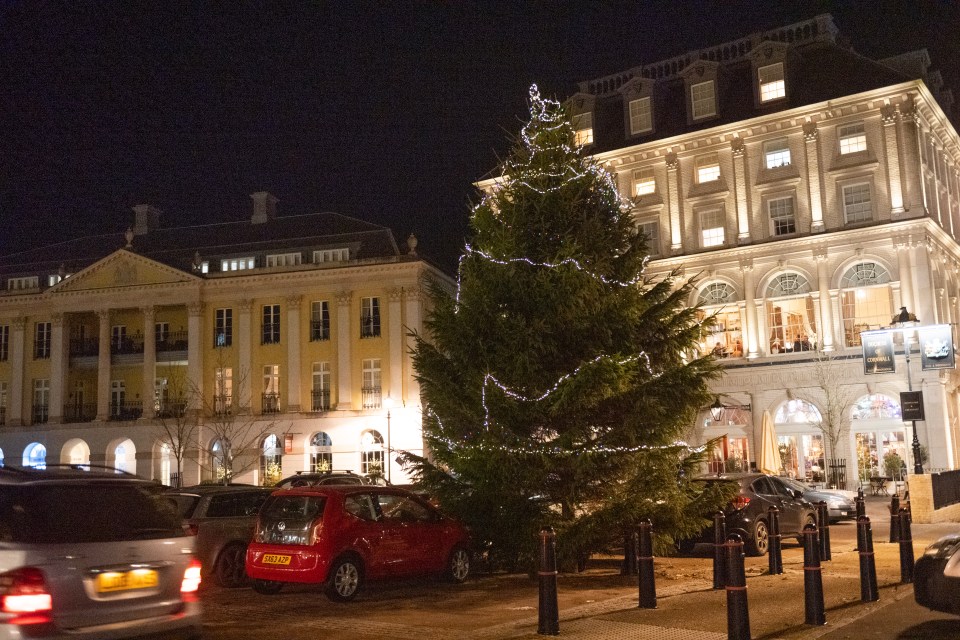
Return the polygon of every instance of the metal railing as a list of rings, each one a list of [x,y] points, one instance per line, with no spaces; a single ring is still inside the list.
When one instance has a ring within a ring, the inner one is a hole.
[[[362,405],[362,409],[377,409],[381,408],[381,387],[365,387],[361,389]]]
[[[70,340],[70,351],[69,355],[73,357],[84,357],[97,356],[99,352],[99,340],[96,336],[92,338],[74,338]]]
[[[97,414],[97,408],[96,403],[68,404],[63,406],[63,417],[66,422],[88,422],[94,420]]]
[[[136,420],[142,416],[142,401],[124,401],[120,403],[111,402],[109,420]]]
[[[42,424],[47,422],[49,418],[49,404],[32,404],[32,424]]]
[[[262,414],[276,414],[281,412],[280,407],[279,393],[275,392],[267,392],[262,394]]]
[[[215,396],[213,400],[213,412],[215,417],[224,417],[229,416],[232,412],[232,396],[229,394],[221,394]]]
[[[932,473],[931,478],[934,509],[939,509],[951,505],[960,503],[960,470],[954,470],[937,473]]]
[[[155,413],[157,418],[182,418],[186,413],[186,402],[178,402],[168,401],[166,402],[161,402]]]
[[[318,320],[318,321],[310,321],[310,341],[321,341],[330,339],[330,325],[329,321]]]
[[[120,338],[111,338],[111,355],[142,354],[144,349],[142,336],[128,336]]]
[[[318,390],[316,389],[311,391],[311,411],[315,412],[328,411],[330,408],[330,389],[322,389]]]
[[[279,344],[280,342],[281,328],[280,323],[263,323],[261,333],[261,344]]]
[[[186,331],[177,331],[175,332],[169,332],[160,339],[158,338],[156,342],[156,352],[185,351],[188,349],[188,335]]]

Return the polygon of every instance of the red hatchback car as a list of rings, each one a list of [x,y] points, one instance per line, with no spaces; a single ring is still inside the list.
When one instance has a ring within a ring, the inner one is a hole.
[[[468,532],[461,523],[444,515],[415,494],[399,488],[364,485],[329,485],[286,489],[274,492],[261,507],[253,538],[246,555],[246,571],[256,591],[263,594],[276,594],[285,583],[325,584],[325,594],[334,601],[352,601],[366,580],[430,574],[439,574],[457,583],[465,581],[470,571],[470,542]]]

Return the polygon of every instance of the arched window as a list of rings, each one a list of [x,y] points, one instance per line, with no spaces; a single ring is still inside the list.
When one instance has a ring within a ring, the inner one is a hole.
[[[368,430],[363,433],[361,437],[361,473],[367,475],[384,475],[384,441],[380,433],[374,430]]]
[[[269,434],[262,442],[261,448],[260,465],[263,486],[270,486],[274,485],[282,479],[282,451],[279,438],[274,434]]]
[[[700,344],[701,356],[711,352],[718,357],[741,357],[743,353],[740,313],[735,304],[713,310],[707,310],[706,314],[714,316],[714,324],[708,337]],[[725,282],[713,282],[708,284],[700,290],[697,299],[698,304],[705,306],[718,305],[726,305],[737,301],[738,297],[733,287]]]
[[[901,418],[901,408],[899,404],[888,396],[881,394],[872,394],[861,397],[857,402],[851,412],[851,420],[857,420]]]
[[[3,467],[4,465],[4,456],[2,448],[0,448],[0,467]]]
[[[160,468],[159,481],[164,485],[177,487],[181,486],[179,479],[179,474],[172,473],[171,468],[172,450],[169,444],[165,443],[160,446]],[[171,483],[172,480],[176,480],[176,484]]]
[[[22,463],[24,467],[31,467],[39,469],[46,469],[46,448],[41,443],[31,443],[24,451]]]
[[[310,454],[310,470],[318,472],[324,472],[329,471],[333,468],[332,463],[332,441],[328,434],[324,432],[317,432],[311,439],[310,445],[311,449]]]
[[[736,301],[737,297],[736,293],[732,286],[723,282],[714,282],[706,285],[700,292],[698,296],[698,303],[705,305],[709,305],[722,304]]]
[[[114,467],[119,471],[136,474],[136,451],[134,443],[129,438],[116,446],[114,450],[114,459],[115,457]]]
[[[775,277],[767,286],[766,298],[769,337],[768,339],[770,354],[815,350],[817,345],[816,309],[812,298],[808,295],[811,291],[810,283],[804,275],[796,272],[785,272]]]
[[[785,402],[779,406],[775,414],[775,424],[819,424],[822,418],[818,409],[811,403],[797,399],[793,399]]]
[[[213,442],[210,449],[213,477],[217,482],[222,482],[228,480],[232,477],[232,465],[229,441],[217,439]]]
[[[892,292],[889,286],[890,274],[882,265],[874,262],[863,262],[852,266],[841,278],[841,304],[846,346],[859,346],[861,343],[860,332],[875,329],[886,326],[893,314]]]

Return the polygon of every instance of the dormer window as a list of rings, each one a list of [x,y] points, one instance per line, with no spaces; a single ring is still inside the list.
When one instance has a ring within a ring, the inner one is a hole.
[[[656,192],[656,185],[654,171],[652,168],[637,169],[633,173],[634,196],[642,196],[652,194]]]
[[[593,132],[593,126],[592,113],[589,112],[576,115],[574,118],[575,140],[576,144],[580,146],[585,146],[593,143],[594,139]]]
[[[719,160],[717,154],[711,154],[697,158],[696,163],[696,174],[697,182],[701,184],[719,180],[720,176],[720,169]]]
[[[38,276],[31,276],[27,277],[8,278],[8,291],[14,291],[31,289],[35,289],[39,287],[39,280]]]
[[[791,155],[787,139],[783,138],[765,143],[764,148],[765,165],[766,169],[775,169],[780,167],[789,166],[791,163]]]
[[[867,150],[865,130],[863,122],[859,122],[853,124],[841,126],[838,130],[839,144],[840,155],[844,155]]]
[[[221,272],[255,269],[255,257],[246,257],[241,258],[225,259],[221,261]]]
[[[336,249],[318,250],[313,252],[313,262],[316,264],[330,262],[337,262],[349,260],[349,249],[345,248],[340,248]]]
[[[275,267],[296,266],[301,264],[302,258],[302,254],[298,252],[296,253],[276,254],[268,255],[266,259],[266,267]]]
[[[630,129],[632,135],[648,132],[652,130],[652,117],[650,97],[642,97],[642,98],[631,100],[629,104]]]
[[[759,67],[758,72],[760,95],[760,102],[764,103],[780,99],[785,97],[785,84],[783,63],[778,62],[770,65]]]
[[[716,115],[716,99],[715,84],[713,80],[691,85],[691,95],[692,116],[694,120],[700,119]]]

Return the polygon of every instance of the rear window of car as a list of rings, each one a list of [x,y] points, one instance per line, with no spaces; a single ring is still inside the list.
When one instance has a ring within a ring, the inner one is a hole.
[[[322,515],[326,502],[326,496],[275,496],[270,497],[264,504],[260,512],[261,517],[272,519],[314,519]]]
[[[195,510],[200,501],[199,496],[179,494],[167,495],[166,497],[173,505],[178,517],[186,519],[192,517]]]
[[[256,515],[260,507],[269,495],[267,491],[254,491],[256,492],[235,493],[213,496],[207,508],[205,516],[210,518],[231,517],[240,517]]]
[[[57,483],[0,487],[0,542],[11,542],[49,544],[108,542],[179,537],[185,535],[178,519],[166,496],[151,493],[133,483],[90,482],[86,483]]]

